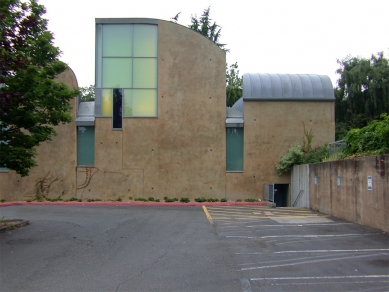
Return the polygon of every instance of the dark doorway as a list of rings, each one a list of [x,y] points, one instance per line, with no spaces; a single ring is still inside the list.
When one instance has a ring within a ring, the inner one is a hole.
[[[289,184],[274,184],[274,202],[276,205],[276,207],[287,207],[289,206],[288,202],[289,194]]]

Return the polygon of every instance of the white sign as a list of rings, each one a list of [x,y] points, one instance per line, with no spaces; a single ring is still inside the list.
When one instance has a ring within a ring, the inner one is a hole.
[[[372,185],[372,176],[368,176],[367,179],[367,188],[368,190],[372,190],[373,186]]]

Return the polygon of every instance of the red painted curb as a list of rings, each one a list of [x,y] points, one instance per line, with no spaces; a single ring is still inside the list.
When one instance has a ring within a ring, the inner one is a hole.
[[[175,202],[168,203],[164,202],[29,202],[21,201],[19,202],[14,202],[0,203],[0,207],[14,206],[37,205],[63,205],[96,206],[233,206],[246,205],[267,206],[267,202],[262,201],[260,202],[200,202],[191,202],[187,203]]]

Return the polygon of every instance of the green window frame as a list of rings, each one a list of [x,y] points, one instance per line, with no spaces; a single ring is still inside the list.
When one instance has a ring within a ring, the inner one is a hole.
[[[78,126],[77,129],[77,166],[94,166],[95,143],[95,126]]]
[[[226,130],[226,172],[243,172],[244,164],[244,127],[227,127]]]

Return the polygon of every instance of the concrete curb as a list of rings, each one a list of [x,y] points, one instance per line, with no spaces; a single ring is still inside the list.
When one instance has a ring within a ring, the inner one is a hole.
[[[0,203],[0,207],[16,206],[37,205],[61,205],[65,206],[67,205],[92,206],[239,206],[246,205],[267,206],[267,202],[263,201],[259,202],[201,202],[191,202],[187,203],[175,202],[168,203],[164,202],[99,202],[60,202],[30,202],[20,201],[18,202],[14,202]]]
[[[3,222],[15,222],[15,223],[5,226],[0,227],[0,233],[4,233],[4,232],[12,230],[26,225],[29,225],[29,221],[28,221],[21,219],[11,219],[7,220],[3,220]]]

